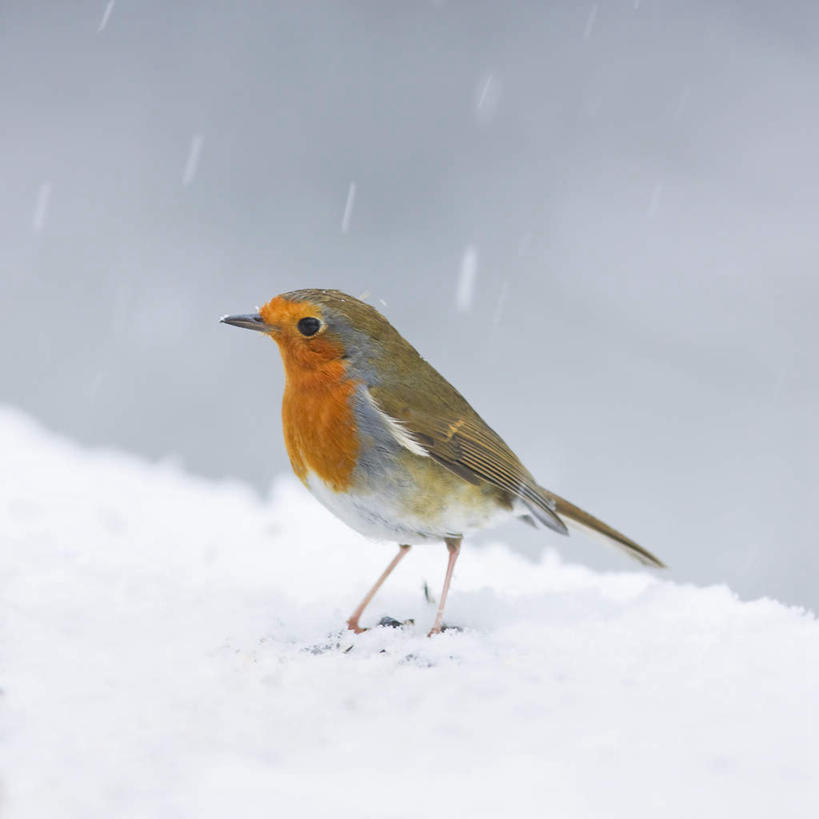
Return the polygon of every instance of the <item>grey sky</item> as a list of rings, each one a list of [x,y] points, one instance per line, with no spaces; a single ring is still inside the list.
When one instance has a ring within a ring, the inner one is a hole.
[[[0,12],[0,285],[3,297],[0,397],[83,442],[132,449],[154,458],[173,454],[198,473],[249,479],[262,489],[287,468],[278,416],[283,377],[274,344],[217,324],[220,314],[245,311],[286,289],[334,286],[369,298],[462,391],[544,483],[620,527],[669,562],[676,578],[728,583],[739,592],[819,606],[819,554],[813,516],[817,493],[817,325],[819,230],[818,11],[814,4],[773,2],[325,3],[107,2],[4,3]],[[591,544],[510,527],[498,535],[533,554],[544,544],[597,566],[626,569],[631,565]],[[470,299],[457,303],[465,256],[472,266]]]

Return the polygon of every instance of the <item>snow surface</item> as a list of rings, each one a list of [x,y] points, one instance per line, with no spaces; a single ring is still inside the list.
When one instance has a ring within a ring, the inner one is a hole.
[[[43,430],[13,410],[0,410],[2,587],[1,670],[3,817],[299,817],[550,816],[561,817],[815,816],[817,811],[817,704],[819,700],[819,627],[813,616],[770,600],[740,602],[727,588],[682,586],[639,572],[601,574],[562,562],[553,552],[535,566],[499,545],[462,552],[447,610],[448,621],[464,627],[429,640],[423,635],[435,613],[420,591],[425,578],[437,592],[445,569],[445,548],[414,547],[365,616],[370,624],[385,614],[417,620],[415,628],[377,628],[356,637],[339,629],[363,592],[392,557],[394,547],[364,541],[327,514],[293,480],[280,480],[264,502],[242,484],[207,482],[171,464],[151,464],[123,454],[84,450]]]

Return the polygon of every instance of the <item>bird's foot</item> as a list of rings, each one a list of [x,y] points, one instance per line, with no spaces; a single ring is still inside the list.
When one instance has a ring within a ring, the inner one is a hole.
[[[459,626],[446,624],[441,624],[441,627],[431,629],[426,636],[431,637],[437,634],[448,631],[460,632],[463,631],[463,628]]]
[[[414,619],[409,619],[400,621],[390,616],[384,616],[379,621],[377,626],[395,628],[414,625]],[[356,634],[360,634],[370,629],[359,626],[359,621],[351,619],[347,621],[347,629],[352,631]]]

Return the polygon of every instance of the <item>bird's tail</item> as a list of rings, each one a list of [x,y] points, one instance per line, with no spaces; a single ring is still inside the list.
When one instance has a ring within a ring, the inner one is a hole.
[[[593,536],[601,537],[608,543],[620,548],[632,557],[645,565],[657,568],[666,568],[665,564],[645,549],[619,532],[568,501],[540,487],[540,491],[554,504],[554,509],[559,516],[565,519],[569,527],[581,530]]]

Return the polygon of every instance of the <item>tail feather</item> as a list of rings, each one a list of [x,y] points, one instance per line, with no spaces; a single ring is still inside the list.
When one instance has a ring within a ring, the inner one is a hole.
[[[658,568],[666,568],[665,564],[648,551],[613,528],[566,500],[542,488],[542,493],[554,504],[554,508],[557,514],[565,519],[570,528],[580,529],[592,535],[602,536],[607,542],[620,548],[632,557],[647,566]]]

